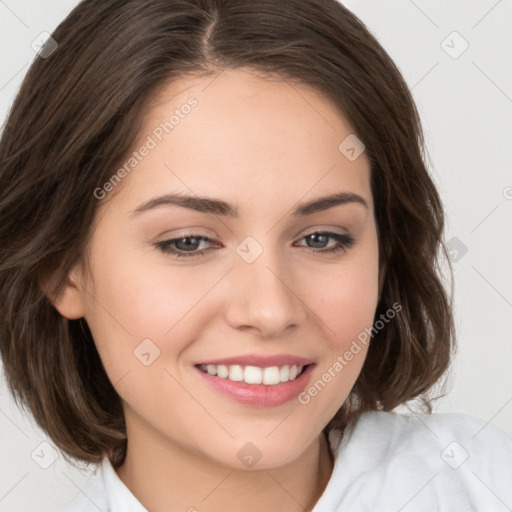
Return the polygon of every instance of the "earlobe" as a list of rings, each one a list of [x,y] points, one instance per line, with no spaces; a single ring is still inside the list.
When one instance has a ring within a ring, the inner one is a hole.
[[[84,317],[85,311],[82,289],[82,284],[77,267],[74,267],[67,276],[65,284],[59,294],[55,295],[52,291],[52,284],[54,284],[54,275],[41,281],[41,287],[53,305],[62,316],[68,319],[78,319]]]

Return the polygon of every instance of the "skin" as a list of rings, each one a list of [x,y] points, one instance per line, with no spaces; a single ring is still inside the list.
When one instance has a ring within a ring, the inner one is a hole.
[[[358,334],[373,323],[379,292],[378,238],[370,182],[370,165],[365,153],[350,162],[337,147],[354,130],[331,102],[310,88],[263,78],[247,67],[207,77],[190,77],[164,87],[149,105],[136,147],[140,147],[153,130],[192,95],[199,103],[100,204],[88,252],[90,273],[79,263],[70,273],[67,287],[54,304],[65,318],[86,318],[107,373],[123,403],[129,441],[126,461],[116,472],[140,502],[152,512],[172,510],[226,511],[310,511],[323,491],[333,470],[333,458],[322,431],[347,397],[362,368],[368,347],[364,347],[306,406],[295,399],[276,407],[256,407],[240,404],[210,388],[193,367],[197,362],[247,354],[294,354],[316,361],[309,384],[314,383],[349,347]],[[175,205],[165,205],[134,214],[139,204],[172,191],[221,199],[240,208],[239,219],[200,212]],[[368,208],[354,201],[300,218],[293,218],[289,212],[300,203],[336,192],[351,192],[365,198]],[[211,239],[201,245],[205,255],[178,259],[161,251],[155,243],[191,233]],[[333,237],[316,246],[307,235],[320,231],[350,234],[357,242],[338,254],[315,252],[339,245]],[[161,354],[147,367],[133,353],[144,339],[151,339]],[[235,250],[250,235],[264,250],[250,265]],[[252,468],[245,467],[236,455],[250,441],[263,456]]]

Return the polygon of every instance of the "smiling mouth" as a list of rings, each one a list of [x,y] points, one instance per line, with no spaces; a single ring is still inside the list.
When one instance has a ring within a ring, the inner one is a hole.
[[[264,367],[235,365],[225,365],[201,364],[196,366],[203,372],[215,377],[228,380],[235,382],[243,382],[247,384],[261,384],[271,386],[293,381],[301,375],[309,365],[285,365]]]

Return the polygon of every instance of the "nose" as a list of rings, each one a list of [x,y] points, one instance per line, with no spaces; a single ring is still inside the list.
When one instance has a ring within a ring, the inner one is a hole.
[[[234,270],[229,274],[230,281],[228,286],[229,294],[225,309],[225,316],[228,323],[234,329],[246,331],[253,331],[261,337],[267,339],[274,339],[284,333],[288,329],[296,328],[304,322],[306,315],[304,297],[299,296],[298,281],[293,275],[293,270],[276,250],[265,249],[261,255],[254,261],[249,263],[240,258],[236,261]]]

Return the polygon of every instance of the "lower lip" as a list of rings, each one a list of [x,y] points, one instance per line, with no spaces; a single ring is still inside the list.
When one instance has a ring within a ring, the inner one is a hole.
[[[198,368],[194,367],[211,387],[223,394],[231,398],[240,403],[258,407],[272,407],[281,405],[295,398],[303,391],[307,384],[315,364],[309,364],[295,380],[274,385],[252,384],[248,384],[244,382],[237,382],[211,375],[202,371]]]

